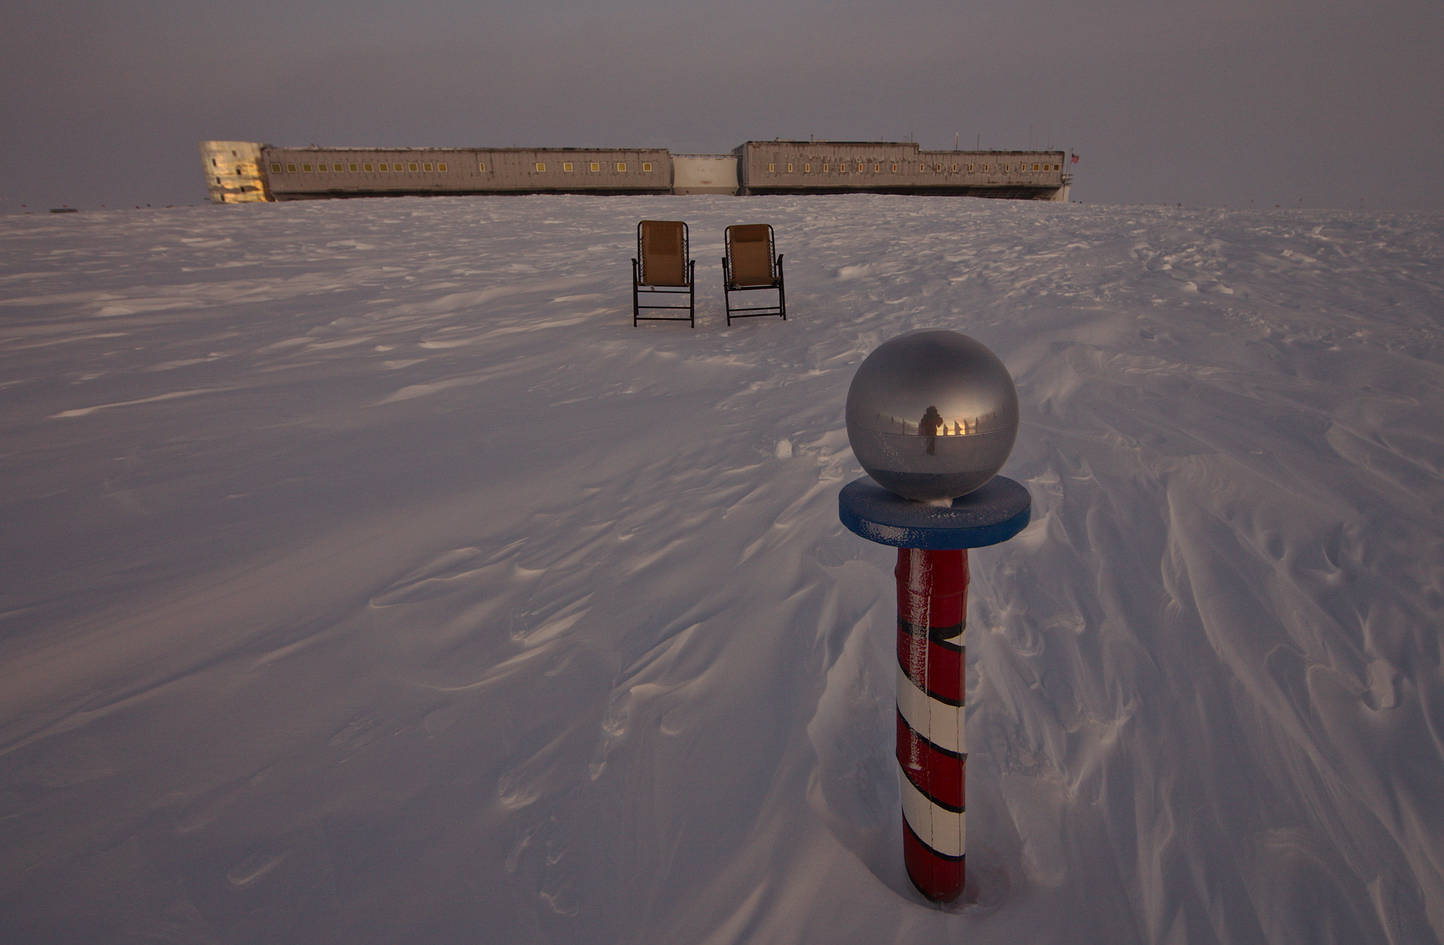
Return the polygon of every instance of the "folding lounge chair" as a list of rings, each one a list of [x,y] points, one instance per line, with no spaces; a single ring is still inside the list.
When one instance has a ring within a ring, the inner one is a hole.
[[[688,258],[688,230],[685,222],[644,220],[638,223],[638,256],[632,259],[634,328],[640,320],[686,320],[695,328],[695,261]],[[657,310],[687,313],[674,315],[641,314]],[[680,304],[684,295],[686,304]]]
[[[723,259],[724,279],[724,294],[727,311],[727,325],[735,318],[769,316],[779,316],[786,321],[785,293],[782,255],[775,253],[773,229],[769,224],[731,225],[725,231],[726,255]],[[733,306],[731,293],[756,290],[776,290],[776,304],[745,306]]]

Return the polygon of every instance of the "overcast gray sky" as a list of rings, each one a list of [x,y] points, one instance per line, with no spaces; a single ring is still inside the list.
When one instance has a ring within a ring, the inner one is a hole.
[[[192,204],[206,199],[197,141],[214,137],[284,145],[665,147],[679,153],[722,153],[751,138],[914,139],[926,148],[1057,147],[1078,152],[1073,198],[1084,202],[1444,210],[1444,0],[1229,0],[1176,5],[1147,0],[750,0],[694,6],[659,0],[255,0],[243,3],[202,0],[4,0],[0,34],[0,209]]]

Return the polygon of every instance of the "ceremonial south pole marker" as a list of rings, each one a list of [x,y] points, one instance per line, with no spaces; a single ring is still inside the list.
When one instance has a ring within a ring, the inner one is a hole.
[[[847,484],[839,494],[839,515],[846,528],[871,541],[897,548],[897,755],[902,806],[904,863],[910,879],[925,897],[942,903],[958,898],[964,888],[966,845],[965,627],[968,578],[968,549],[1004,542],[1028,525],[1032,501],[1023,485],[997,474],[1017,438],[1018,409],[1016,390],[1004,365],[988,348],[961,333],[940,330],[911,333],[881,344],[860,365],[847,394],[846,419],[849,442],[867,475]]]

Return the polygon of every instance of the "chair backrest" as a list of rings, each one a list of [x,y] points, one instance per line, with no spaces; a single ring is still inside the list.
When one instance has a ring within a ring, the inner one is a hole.
[[[730,225],[725,232],[726,250],[729,262],[730,281],[732,286],[766,286],[775,284],[777,280],[772,227],[768,224]]]
[[[640,282],[646,285],[682,286],[687,284],[688,235],[686,222],[644,220],[638,223],[638,253],[640,264]]]

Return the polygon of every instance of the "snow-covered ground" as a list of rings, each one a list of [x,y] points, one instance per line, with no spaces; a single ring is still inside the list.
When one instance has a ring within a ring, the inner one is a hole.
[[[1097,943],[1433,943],[1444,924],[1444,217],[1295,211],[1239,212],[859,196],[406,199],[0,217],[0,939],[7,943]],[[860,360],[886,338],[932,326],[960,329],[991,347],[1013,371],[1023,409],[1018,444],[1004,471],[1032,492],[1034,523],[1010,543],[973,552],[969,628],[969,893],[946,910],[921,901],[902,873],[893,739],[893,552],[847,533],[836,518],[839,487],[861,474],[843,433],[844,393]],[[699,325],[630,324],[630,265],[637,219],[687,219],[700,275]],[[719,259],[724,225],[771,221],[786,262],[792,317],[723,325]]]

